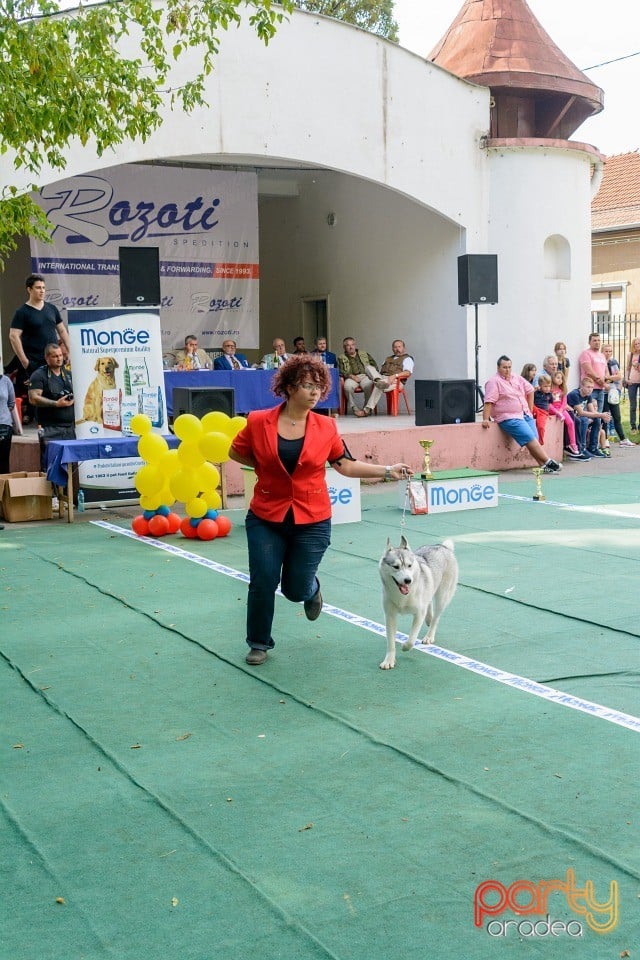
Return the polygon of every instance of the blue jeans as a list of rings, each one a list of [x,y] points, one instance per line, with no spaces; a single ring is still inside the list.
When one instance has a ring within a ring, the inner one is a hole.
[[[290,515],[281,523],[263,521],[249,509],[245,521],[245,526],[248,544],[250,581],[248,594],[246,642],[250,647],[265,650],[273,649],[274,643],[271,632],[275,603],[275,593],[279,583],[285,597],[294,602],[302,602],[311,599],[320,588],[316,573],[323,556],[330,543],[331,521],[327,520],[309,524],[296,525]]]
[[[637,415],[637,397],[640,384],[636,383],[628,383],[627,385],[629,401],[630,419],[630,428],[635,430],[638,424]]]
[[[575,422],[576,442],[581,452],[585,450],[587,446],[587,435],[591,422],[590,418],[575,415]]]

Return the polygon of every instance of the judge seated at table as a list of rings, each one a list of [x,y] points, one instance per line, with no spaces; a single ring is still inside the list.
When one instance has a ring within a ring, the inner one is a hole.
[[[229,370],[250,369],[250,366],[244,355],[236,352],[236,342],[233,340],[226,340],[222,345],[223,354],[215,358],[213,366],[215,370]]]
[[[207,353],[202,349],[198,347],[198,341],[196,335],[188,335],[185,339],[185,344],[184,349],[177,350],[175,354],[175,362],[179,370],[192,370],[211,369],[211,361]]]

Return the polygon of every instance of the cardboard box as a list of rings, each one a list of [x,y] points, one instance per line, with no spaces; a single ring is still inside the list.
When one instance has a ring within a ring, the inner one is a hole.
[[[37,472],[19,472],[8,474],[0,475],[0,514],[7,522],[22,522],[52,519],[52,487],[45,474]]]

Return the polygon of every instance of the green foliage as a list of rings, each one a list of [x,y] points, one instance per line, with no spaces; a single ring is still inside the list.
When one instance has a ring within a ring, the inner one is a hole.
[[[295,0],[295,4],[298,8],[342,20],[360,27],[370,32],[395,42],[398,42],[398,25],[393,16],[394,0]]]
[[[35,181],[45,162],[55,169],[64,170],[65,152],[71,142],[92,143],[99,155],[126,140],[146,140],[161,122],[161,108],[165,102],[187,112],[204,103],[204,84],[213,68],[221,31],[238,24],[244,7],[250,10],[250,23],[265,44],[273,37],[280,22],[293,8],[293,0],[281,0],[277,6],[270,0],[168,0],[160,7],[151,0],[117,0],[60,14],[57,4],[48,0],[0,0],[0,154],[10,151],[15,168],[27,170]],[[17,196],[10,183],[4,189],[0,206],[0,265],[15,246],[15,235],[24,233],[43,235],[44,223],[40,210],[28,197]],[[175,61],[181,60],[189,78],[179,88],[166,88]],[[121,54],[121,42],[131,36],[136,54],[127,58]]]

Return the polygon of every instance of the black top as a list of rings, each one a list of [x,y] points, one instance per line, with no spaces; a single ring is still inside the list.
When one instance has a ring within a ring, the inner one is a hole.
[[[21,341],[24,352],[31,363],[36,365],[44,363],[44,351],[47,343],[58,343],[57,326],[63,321],[58,310],[53,304],[45,303],[41,309],[36,309],[25,302],[16,312],[11,323],[11,328],[21,330],[22,334]]]
[[[30,377],[30,388],[42,390],[42,395],[46,398],[56,400],[63,396],[67,396],[73,393],[71,374],[63,368],[59,377],[55,374],[45,365],[38,368]],[[68,426],[74,424],[74,405],[66,407],[36,407],[38,422],[43,426]]]

